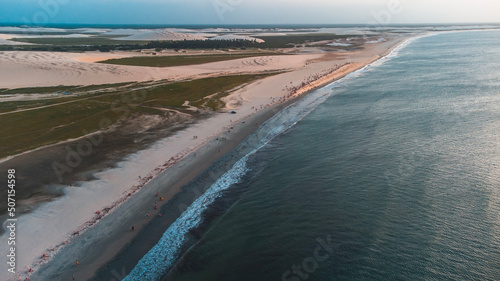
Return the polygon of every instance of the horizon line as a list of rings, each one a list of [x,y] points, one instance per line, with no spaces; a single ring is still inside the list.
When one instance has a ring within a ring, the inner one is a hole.
[[[53,23],[33,24],[17,22],[0,22],[0,26],[17,26],[40,27],[44,27],[53,25],[92,26],[176,26],[174,27],[183,26],[206,26],[210,27],[219,26],[289,26],[315,26],[313,27],[322,26],[378,26],[382,27],[401,26],[453,26],[476,25],[500,25],[500,22],[453,22],[431,23],[395,23],[385,24],[363,23],[230,23],[226,24],[222,23],[206,23],[194,24],[154,23]]]

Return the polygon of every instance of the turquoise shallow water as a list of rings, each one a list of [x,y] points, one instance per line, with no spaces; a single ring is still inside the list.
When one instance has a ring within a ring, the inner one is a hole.
[[[500,280],[500,31],[444,33],[419,39],[403,49],[394,57],[327,88],[331,96],[297,124],[253,154],[249,156],[244,174],[210,206],[214,209],[221,208],[225,211],[211,221],[202,238],[163,279],[168,280],[492,280]]]

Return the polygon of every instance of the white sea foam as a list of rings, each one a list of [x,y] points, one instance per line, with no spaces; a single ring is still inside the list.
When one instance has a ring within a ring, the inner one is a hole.
[[[258,144],[254,150],[247,154],[234,164],[232,168],[220,177],[206,192],[190,205],[184,213],[169,227],[160,240],[139,262],[129,275],[123,280],[127,281],[150,280],[158,280],[175,262],[178,257],[180,247],[185,242],[187,233],[191,230],[199,226],[202,221],[201,214],[213,203],[215,199],[221,195],[222,191],[226,190],[239,181],[250,170],[247,166],[247,162],[250,156],[254,154],[276,137],[285,132],[306,116],[327,99],[333,93],[331,89],[338,82],[334,82],[328,86],[313,93],[305,97],[298,102],[287,107],[279,112],[260,127],[257,132],[250,136],[248,142]]]

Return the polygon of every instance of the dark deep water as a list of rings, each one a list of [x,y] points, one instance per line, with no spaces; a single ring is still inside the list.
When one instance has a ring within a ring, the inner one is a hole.
[[[190,249],[163,280],[294,280],[500,280],[500,31],[447,33],[418,39],[390,58],[326,88],[332,95],[294,126],[249,157],[243,175],[229,188],[242,190],[232,206],[222,215],[213,220],[199,243]],[[222,199],[230,193],[222,193]]]

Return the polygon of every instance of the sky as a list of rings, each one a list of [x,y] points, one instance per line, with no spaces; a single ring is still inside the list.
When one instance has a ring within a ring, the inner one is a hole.
[[[260,24],[381,24],[430,23],[463,23],[500,22],[500,1],[496,0],[333,0],[0,0],[0,23],[17,23],[37,25],[60,23],[73,24],[142,24],[189,25]]]

